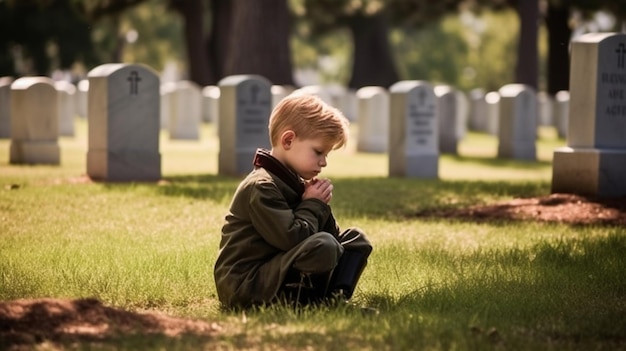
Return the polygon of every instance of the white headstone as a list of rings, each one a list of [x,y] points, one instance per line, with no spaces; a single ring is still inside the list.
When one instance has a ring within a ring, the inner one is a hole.
[[[457,133],[459,140],[464,138],[466,135],[468,130],[469,110],[469,103],[467,95],[461,90],[456,89],[457,118]]]
[[[339,108],[335,105],[335,101],[329,91],[324,86],[320,85],[308,85],[300,88],[296,89],[296,92],[314,95],[318,97],[328,104],[336,108]]]
[[[281,85],[272,85],[271,89],[272,99],[272,108],[276,106],[281,100],[290,94],[293,90],[294,89],[288,89],[285,87]]]
[[[567,136],[569,113],[570,96],[569,91],[563,90],[558,92],[555,96],[554,113],[554,123],[557,130],[558,137],[562,138],[566,138]]]
[[[65,81],[56,81],[54,84],[58,94],[58,117],[59,135],[64,136],[74,136],[75,132],[75,125],[74,127],[76,108],[76,88],[72,83]]]
[[[11,127],[10,104],[10,99],[11,85],[13,81],[13,77],[0,77],[0,138],[10,138],[11,134]]]
[[[500,100],[501,98],[499,93],[495,91],[491,91],[485,95],[486,109],[486,131],[488,134],[497,136],[498,132],[500,116]]]
[[[617,197],[626,196],[626,35],[611,33],[593,33],[581,36],[573,41],[571,49],[570,82],[570,109],[567,138],[567,147],[558,149],[554,152],[553,165],[552,192],[561,192],[606,197]]]
[[[60,150],[58,142],[57,91],[54,87],[54,83],[49,77],[24,77],[15,80],[11,85],[11,92],[10,96],[11,102],[11,130],[10,163],[43,164],[60,164]]]
[[[160,129],[168,130],[169,126],[169,122],[171,113],[171,107],[173,98],[173,94],[176,88],[176,82],[165,82],[160,85]]]
[[[218,125],[219,131],[218,173],[222,175],[239,176],[250,172],[253,167],[253,158],[257,148],[271,148],[268,132],[268,123],[272,108],[271,84],[266,78],[256,75],[234,75],[222,79],[218,84],[220,88],[219,119]]]
[[[469,91],[469,120],[468,125],[470,129],[475,131],[482,132],[487,132],[487,104],[485,100],[485,93],[483,89],[477,88]]]
[[[220,95],[220,90],[218,86],[213,85],[209,85],[202,88],[202,100],[203,98],[202,110],[203,122],[210,123],[216,123],[218,118],[217,117],[219,109],[218,107]]]
[[[168,124],[168,128],[170,139],[177,140],[198,140],[200,137],[200,129],[202,114],[202,94],[201,89],[196,83],[189,81],[177,81],[169,99],[169,109],[168,113],[169,117]]]
[[[554,126],[554,98],[547,93],[542,91],[537,93],[537,118],[538,116],[537,125],[540,126]]]
[[[439,85],[434,88],[434,90],[438,106],[439,132],[439,153],[458,154],[458,143],[465,133],[465,120],[460,112],[461,107],[459,103],[459,97],[456,90],[450,86],[446,85]]]
[[[420,81],[400,81],[390,86],[389,176],[397,177],[438,178],[439,149],[438,132],[438,117],[437,104],[433,88],[428,82]]]
[[[76,100],[77,114],[82,118],[87,118],[87,112],[88,108],[87,107],[88,100],[89,80],[87,79],[83,79],[78,82],[77,86],[76,95]]]
[[[536,160],[537,118],[537,101],[536,92],[531,87],[521,84],[510,84],[502,87],[499,91],[500,97],[500,116],[498,132],[498,157],[526,160]]]
[[[368,86],[358,90],[356,94],[358,101],[358,109],[357,122],[358,130],[357,151],[363,152],[384,153],[388,151],[389,125],[389,93],[385,88],[377,86]]]
[[[159,150],[160,81],[156,72],[147,66],[136,64],[105,64],[92,69],[88,74],[89,83],[88,106],[88,137],[87,174],[94,179],[108,181],[153,181],[161,179],[161,157]]]

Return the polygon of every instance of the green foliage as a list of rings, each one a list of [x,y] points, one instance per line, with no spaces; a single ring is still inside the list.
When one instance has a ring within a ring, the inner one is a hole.
[[[480,16],[467,12],[457,15],[445,17],[442,21],[431,24],[419,30],[409,29],[394,29],[391,34],[397,63],[402,79],[416,79],[451,85],[466,91],[479,86],[487,91],[496,90],[512,81],[516,56],[517,18],[513,11],[494,13],[485,10]]]

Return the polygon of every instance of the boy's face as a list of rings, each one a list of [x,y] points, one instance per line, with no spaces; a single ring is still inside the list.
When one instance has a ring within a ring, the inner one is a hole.
[[[330,151],[332,151],[332,145],[321,139],[302,139],[295,137],[291,142],[290,146],[286,151],[286,160],[287,166],[294,170],[299,176],[306,180],[314,179],[323,169],[328,164],[326,159]]]

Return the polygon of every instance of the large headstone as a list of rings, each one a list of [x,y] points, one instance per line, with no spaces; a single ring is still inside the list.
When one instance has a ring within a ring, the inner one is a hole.
[[[250,172],[253,167],[253,158],[257,148],[271,148],[268,132],[268,123],[272,108],[271,84],[266,78],[256,75],[235,75],[226,77],[218,83],[221,92],[219,106],[219,120],[218,124],[219,136],[218,173],[222,175],[239,176]]]
[[[399,81],[390,87],[390,114],[389,137],[389,176],[398,177],[438,178],[439,151],[438,124],[438,115],[437,104],[433,88],[427,81]]]
[[[89,82],[88,105],[88,137],[87,174],[94,179],[108,181],[153,181],[161,179],[161,157],[159,151],[160,80],[157,74],[151,68],[136,64],[104,64],[91,70],[88,75]]]
[[[357,117],[358,132],[357,151],[363,152],[384,153],[388,151],[389,123],[389,93],[385,88],[377,86],[367,86],[359,89],[356,94],[358,100]]]
[[[57,92],[54,86],[54,81],[47,77],[23,77],[14,81],[11,86],[11,130],[10,163],[23,164],[60,164],[60,150],[58,142],[59,133],[58,128]]]
[[[13,77],[0,77],[0,138],[10,138],[11,134],[11,128],[10,105],[10,99],[11,85],[13,81]]]
[[[537,116],[537,99],[536,92],[531,87],[521,84],[510,84],[504,86],[499,90],[500,100],[500,116],[498,128],[498,157],[525,160],[536,160]]]
[[[567,139],[567,147],[557,149],[554,153],[553,164],[552,192],[570,193],[606,197],[615,197],[626,196],[626,34],[594,33],[584,35],[574,40],[572,44],[570,74],[570,109]]]
[[[202,120],[202,92],[200,87],[194,82],[184,80],[176,82],[174,87],[170,94],[168,103],[169,111],[166,112],[169,118],[167,123],[170,139],[179,140],[198,140],[200,137],[200,127]]]
[[[76,110],[76,88],[72,83],[65,81],[56,81],[54,84],[58,94],[58,117],[59,135],[64,136],[74,136],[75,132],[75,128],[74,123]]]

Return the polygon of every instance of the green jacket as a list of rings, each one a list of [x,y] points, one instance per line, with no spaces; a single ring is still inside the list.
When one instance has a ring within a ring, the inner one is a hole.
[[[329,205],[317,199],[302,200],[302,194],[282,179],[264,168],[257,167],[240,183],[233,197],[222,231],[219,253],[215,264],[214,275],[218,296],[221,303],[227,306],[248,306],[253,304],[270,302],[276,295],[293,261],[297,245],[310,236],[321,231],[328,231],[335,236],[339,233]]]

